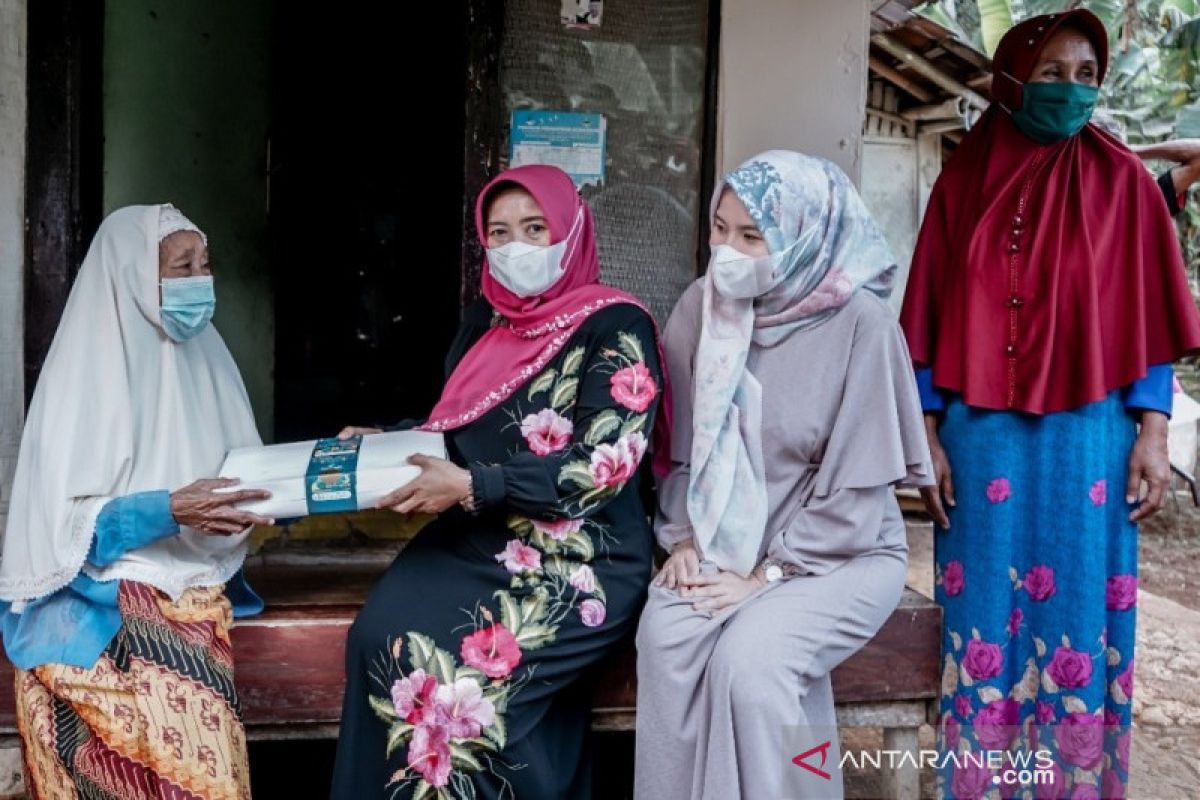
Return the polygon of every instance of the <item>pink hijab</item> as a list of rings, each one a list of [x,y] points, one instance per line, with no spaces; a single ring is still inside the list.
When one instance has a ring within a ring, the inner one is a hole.
[[[628,303],[647,311],[636,297],[600,283],[599,261],[590,209],[578,194],[570,177],[556,166],[528,165],[505,171],[490,182],[478,196],[475,215],[478,239],[486,245],[486,206],[497,190],[515,184],[531,194],[545,215],[553,244],[568,239],[563,258],[564,277],[547,291],[535,297],[520,298],[499,284],[484,265],[481,290],[489,303],[508,323],[491,327],[464,356],[447,381],[442,394],[422,429],[443,432],[468,425],[510,397],[549,364],[588,317],[609,305]],[[670,390],[664,371],[664,389],[654,433],[654,470],[662,475],[669,466]],[[583,224],[572,226],[580,212]],[[659,343],[660,364],[666,369]]]

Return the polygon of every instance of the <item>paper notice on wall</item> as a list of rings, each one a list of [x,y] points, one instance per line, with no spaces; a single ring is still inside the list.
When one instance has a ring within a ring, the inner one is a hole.
[[[560,13],[562,24],[568,28],[575,29],[588,29],[600,27],[603,11],[603,0],[561,0],[561,9]]]
[[[570,175],[578,188],[588,185],[602,185],[605,177],[606,119],[599,113],[531,110],[519,110],[512,113],[510,159],[511,166],[534,164],[547,164],[559,167]]]

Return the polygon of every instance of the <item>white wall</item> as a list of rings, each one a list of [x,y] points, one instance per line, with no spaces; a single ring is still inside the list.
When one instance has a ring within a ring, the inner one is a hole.
[[[857,184],[861,169],[862,129],[867,87],[869,20],[867,0],[723,0],[722,5],[718,114],[720,138],[718,172],[728,171],[750,156],[767,149],[791,149],[825,157],[839,164]]]
[[[26,0],[0,0],[0,531],[6,523],[10,488],[18,450],[23,416],[23,259],[24,174],[26,123]]]

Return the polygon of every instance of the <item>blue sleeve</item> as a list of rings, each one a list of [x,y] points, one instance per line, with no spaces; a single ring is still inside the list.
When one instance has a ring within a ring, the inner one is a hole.
[[[1169,417],[1172,410],[1173,400],[1174,372],[1173,367],[1170,363],[1152,366],[1148,370],[1146,376],[1132,383],[1123,390],[1124,405],[1128,409],[1146,410],[1161,412]]]
[[[178,534],[179,527],[170,510],[170,494],[166,491],[152,491],[133,494],[115,498],[105,505],[98,516],[95,533],[88,555],[88,561],[97,566],[103,567],[113,563],[126,553],[149,544],[159,539]]]
[[[915,376],[919,393],[921,405],[924,412],[939,412],[945,410],[945,399],[943,391],[934,386],[932,379],[932,368],[925,368],[915,369]]]

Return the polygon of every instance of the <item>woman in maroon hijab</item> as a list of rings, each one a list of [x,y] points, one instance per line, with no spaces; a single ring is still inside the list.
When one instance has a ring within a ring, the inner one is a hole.
[[[667,395],[654,322],[636,298],[601,284],[591,213],[565,172],[546,165],[507,170],[483,190],[477,205],[477,230],[488,260],[481,284],[485,299],[471,307],[447,360],[450,377],[422,429],[445,432],[449,460],[414,458],[424,472],[380,503],[397,511],[440,514],[401,553],[373,590],[348,635],[347,683],[332,793],[334,798],[583,798],[591,791],[584,744],[590,717],[589,674],[598,661],[635,627],[649,581],[653,539],[641,493],[660,398]]]
[[[1008,748],[1047,749],[1054,755],[1055,798],[1077,790],[1089,796],[1123,797],[1127,779],[1135,631],[1137,523],[1162,505],[1170,476],[1165,445],[1173,360],[1200,348],[1200,324],[1167,208],[1153,178],[1125,146],[1088,122],[1107,66],[1107,34],[1095,15],[1081,10],[1029,19],[1007,32],[994,58],[993,105],[964,140],[935,186],[916,249],[901,319],[917,370],[939,487],[926,492],[926,502],[939,525],[935,541],[937,597],[945,609],[941,726],[945,748],[959,754]],[[940,778],[945,797],[978,798],[1002,776],[977,759],[959,759]]]

